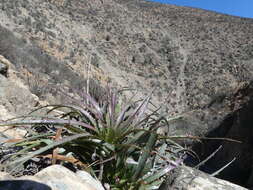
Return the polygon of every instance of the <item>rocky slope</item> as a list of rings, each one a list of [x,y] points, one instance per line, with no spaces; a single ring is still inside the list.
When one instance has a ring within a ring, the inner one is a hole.
[[[139,0],[13,0],[0,0],[0,53],[12,63],[18,72],[17,77],[30,87],[31,92],[39,96],[41,100],[45,100],[49,102],[64,101],[54,88],[58,86],[68,86],[79,89],[85,86],[88,73],[92,79],[91,91],[98,99],[105,93],[98,85],[112,84],[120,87],[129,86],[137,89],[141,97],[155,88],[153,102],[157,105],[164,105],[164,109],[169,117],[179,113],[185,113],[183,119],[171,124],[168,134],[187,134],[201,136],[230,137],[244,142],[240,144],[233,144],[225,142],[220,142],[207,143],[203,158],[222,143],[225,147],[207,168],[212,170],[216,170],[235,157],[237,158],[228,173],[221,176],[241,184],[250,184],[251,169],[253,154],[252,149],[252,131],[250,126],[252,109],[253,38],[253,20],[230,16],[202,10],[148,2]],[[86,71],[91,64],[91,72]],[[69,87],[66,91],[72,92]],[[235,147],[232,151],[229,146]]]

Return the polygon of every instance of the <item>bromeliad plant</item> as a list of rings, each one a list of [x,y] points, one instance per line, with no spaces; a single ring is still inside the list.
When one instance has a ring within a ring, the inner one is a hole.
[[[128,102],[125,106],[119,102],[119,92],[109,90],[106,100],[100,104],[96,101],[88,94],[84,94],[84,101],[79,101],[72,97],[74,104],[64,105],[51,105],[40,108],[31,114],[20,119],[6,122],[1,124],[3,126],[28,126],[28,135],[23,139],[14,143],[8,143],[4,146],[15,147],[19,147],[18,151],[5,159],[2,163],[8,171],[14,172],[17,168],[32,159],[39,157],[47,157],[52,159],[52,163],[61,162],[69,162],[90,172],[104,184],[108,184],[111,189],[157,189],[162,181],[162,177],[179,164],[182,160],[177,157],[177,152],[184,150],[181,146],[160,136],[157,132],[158,127],[168,127],[167,119],[158,114],[158,110],[154,111],[149,111],[150,95],[143,100],[132,103]],[[48,109],[45,115],[41,118],[33,114],[38,110]],[[46,131],[41,130],[46,128]],[[173,148],[170,147],[173,143]]]

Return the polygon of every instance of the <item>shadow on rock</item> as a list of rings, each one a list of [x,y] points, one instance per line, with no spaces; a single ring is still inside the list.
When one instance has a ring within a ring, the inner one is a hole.
[[[0,190],[50,190],[52,189],[48,186],[44,184],[37,182],[29,180],[2,180],[4,181],[0,181]]]

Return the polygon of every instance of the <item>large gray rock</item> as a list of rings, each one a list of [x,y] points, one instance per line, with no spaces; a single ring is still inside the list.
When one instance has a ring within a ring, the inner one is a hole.
[[[52,190],[71,190],[75,189],[90,190],[104,190],[104,189],[100,182],[91,177],[91,175],[83,171],[76,174],[73,172],[62,166],[58,165],[55,165],[48,167],[39,172],[33,177],[31,178],[37,180],[46,184],[52,188]],[[29,177],[25,177],[25,179],[27,178]]]
[[[29,190],[27,189],[36,190],[104,190],[104,189],[100,182],[96,180],[88,173],[84,171],[79,171],[77,174],[64,167],[59,165],[54,165],[46,168],[39,172],[33,176],[23,176],[18,178],[14,178],[3,172],[0,172],[0,189],[9,190]]]
[[[245,190],[247,189],[223,180],[213,177],[210,176],[204,173],[189,167],[179,167],[170,175],[164,183],[159,189],[160,190]]]

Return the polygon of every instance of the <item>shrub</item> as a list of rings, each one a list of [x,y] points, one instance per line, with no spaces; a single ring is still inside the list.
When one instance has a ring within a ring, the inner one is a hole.
[[[17,172],[17,168],[36,157],[44,157],[51,158],[53,164],[57,162],[63,163],[67,162],[73,165],[77,168],[87,170],[97,178],[104,184],[108,184],[111,189],[157,189],[161,183],[164,175],[177,166],[183,160],[178,158],[179,153],[184,152],[184,148],[169,139],[162,136],[157,133],[158,127],[168,127],[168,121],[165,117],[158,113],[159,110],[152,111],[148,108],[150,101],[150,96],[140,101],[132,102],[131,100],[124,105],[119,100],[119,92],[112,89],[108,90],[107,99],[100,104],[88,94],[83,93],[84,100],[80,101],[71,96],[73,104],[69,105],[53,105],[42,107],[36,110],[29,115],[2,123],[1,125],[20,126],[28,126],[28,133],[25,138],[10,145],[6,144],[9,149],[14,148],[16,152],[2,159],[2,165],[5,165],[6,170],[13,173]],[[34,115],[39,110],[46,110],[46,114],[42,117]]]

